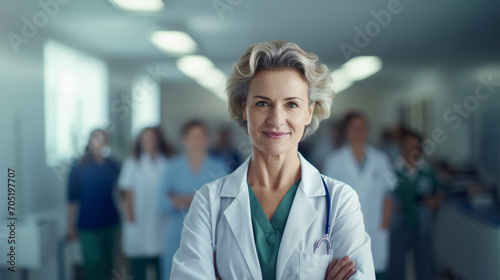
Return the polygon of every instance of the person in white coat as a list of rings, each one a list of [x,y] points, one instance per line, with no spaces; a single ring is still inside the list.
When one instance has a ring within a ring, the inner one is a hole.
[[[252,143],[252,154],[231,174],[204,185],[196,193],[184,222],[180,246],[174,256],[172,266],[171,279],[357,279],[370,280],[375,279],[369,236],[365,231],[362,213],[356,192],[348,185],[324,176],[298,153],[298,143],[317,129],[320,121],[329,117],[333,93],[328,69],[314,54],[305,52],[294,43],[283,41],[269,41],[250,46],[242,57],[234,66],[226,87],[230,114],[247,132]]]
[[[368,142],[368,126],[366,117],[361,112],[352,112],[347,114],[344,120],[344,132],[347,142],[344,146],[337,151],[332,152],[326,159],[323,172],[333,178],[351,185],[358,194],[367,232],[370,236],[372,241],[371,245],[377,280],[385,279],[385,273],[387,268],[389,247],[388,242],[388,230],[392,205],[391,192],[394,187],[394,172],[389,159],[384,153],[373,147]]]
[[[122,190],[124,201],[124,215],[122,245],[122,251],[129,260],[130,268],[130,274],[139,279],[152,279],[147,277],[147,267],[152,267],[156,272],[156,280],[159,276],[159,258],[161,251],[161,244],[164,238],[166,218],[160,212],[157,197],[161,175],[167,164],[169,156],[173,155],[173,150],[164,139],[159,128],[155,127],[144,128],[140,134],[134,146],[134,155],[125,160],[118,181],[118,186]]]

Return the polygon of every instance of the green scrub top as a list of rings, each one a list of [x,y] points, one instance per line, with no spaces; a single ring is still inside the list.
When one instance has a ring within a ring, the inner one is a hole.
[[[250,186],[247,181],[249,192],[253,231],[255,239],[255,243],[263,279],[275,279],[276,275],[276,266],[279,248],[286,223],[292,204],[296,192],[301,179],[298,179],[290,188],[278,206],[270,222]]]
[[[433,195],[441,189],[440,183],[434,170],[429,165],[421,165],[413,176],[408,175],[408,174],[404,168],[400,168],[396,170],[396,174],[398,177],[398,181],[395,187],[394,195],[397,200],[397,204],[399,209],[400,220],[398,228],[411,229],[417,229],[426,225],[422,225],[420,208],[423,204],[418,200],[422,195],[429,194]]]

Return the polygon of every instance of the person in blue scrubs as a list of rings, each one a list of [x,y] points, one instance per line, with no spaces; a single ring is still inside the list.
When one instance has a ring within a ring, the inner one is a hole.
[[[208,130],[206,126],[202,121],[194,120],[185,125],[182,131],[184,149],[186,153],[175,158],[169,163],[164,171],[160,184],[159,205],[161,211],[169,215],[166,227],[166,239],[164,245],[164,249],[161,261],[161,279],[169,279],[173,257],[180,244],[180,239],[184,218],[188,211],[195,192],[203,185],[223,176],[227,175],[225,164],[221,161],[209,155],[208,150]]]
[[[79,238],[81,242],[82,253],[83,251],[85,279],[100,280],[108,280],[112,278],[111,274],[113,262],[114,247],[119,223],[119,216],[113,198],[115,187],[119,172],[119,163],[109,158],[108,137],[106,132],[98,129],[91,133],[84,154],[80,160],[75,163],[69,175],[68,186],[69,213],[68,230],[68,240]]]

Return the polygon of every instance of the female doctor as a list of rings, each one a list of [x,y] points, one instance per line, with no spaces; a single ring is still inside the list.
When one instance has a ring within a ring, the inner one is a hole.
[[[234,67],[227,85],[230,115],[246,130],[252,142],[252,155],[231,174],[205,185],[196,193],[184,222],[180,247],[173,258],[171,279],[284,279],[375,279],[369,237],[365,232],[362,213],[356,192],[347,185],[324,176],[298,153],[298,143],[317,129],[320,121],[329,117],[333,93],[327,67],[319,62],[316,55],[305,52],[295,44],[284,41],[269,41],[250,46]]]
[[[358,195],[365,220],[366,231],[370,235],[372,242],[372,250],[377,280],[385,279],[385,273],[387,268],[389,247],[388,232],[392,202],[390,195],[394,187],[395,177],[393,169],[387,156],[380,151],[371,146],[368,142],[368,125],[366,117],[361,112],[352,112],[346,115],[343,123],[343,127],[347,142],[344,146],[327,157],[323,172],[327,175],[344,182],[352,186]]]

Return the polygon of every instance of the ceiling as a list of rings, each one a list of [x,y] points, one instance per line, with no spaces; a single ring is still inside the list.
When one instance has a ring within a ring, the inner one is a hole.
[[[228,74],[232,65],[250,44],[266,40],[283,39],[295,42],[307,51],[314,52],[333,69],[347,61],[339,46],[343,42],[354,46],[355,26],[364,29],[374,18],[372,13],[388,9],[388,5],[396,5],[401,12],[392,15],[386,27],[380,25],[380,31],[372,37],[366,47],[360,49],[359,55],[376,55],[382,58],[385,69],[411,67],[427,67],[487,62],[493,60],[498,61],[500,46],[500,1],[468,1],[460,0],[432,1],[402,0],[397,6],[397,0],[369,1],[355,1],[239,0],[164,0],[166,7],[159,13],[138,13],[119,10],[106,0],[67,0],[69,4],[61,5],[59,10],[40,31],[58,40],[110,61],[132,64],[158,62],[168,66],[174,77],[185,78],[174,66],[175,58],[167,56],[154,47],[148,40],[151,33],[158,30],[179,30],[187,32],[199,44],[198,53],[206,56]],[[42,10],[37,1],[2,0],[0,16],[4,32],[21,33],[22,17],[31,19],[35,13]],[[229,3],[237,3],[220,16],[214,4]]]

